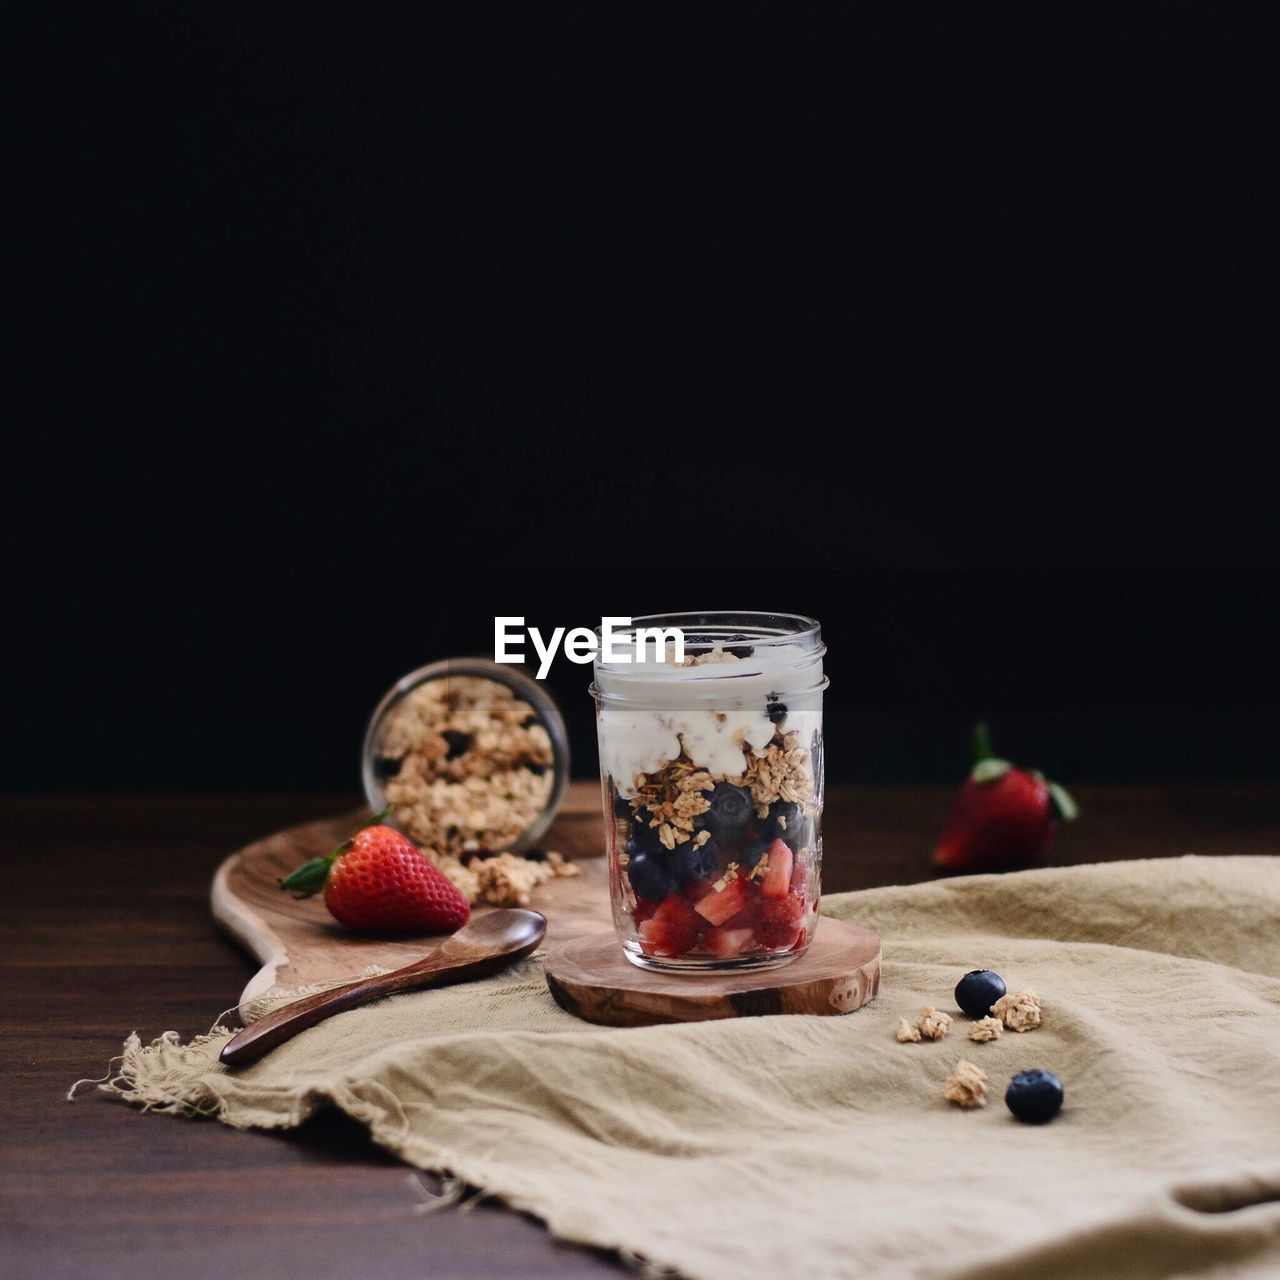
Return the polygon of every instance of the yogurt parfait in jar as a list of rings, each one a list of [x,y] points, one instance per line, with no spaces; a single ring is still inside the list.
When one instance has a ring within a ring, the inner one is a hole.
[[[817,621],[797,615],[757,613],[688,613],[636,618],[596,660],[594,682],[614,924],[627,957],[642,968],[688,971],[776,967],[802,956],[814,936],[820,892],[822,773],[823,642]],[[669,642],[659,663],[653,642],[637,652],[636,634],[679,627],[685,639],[681,661]]]

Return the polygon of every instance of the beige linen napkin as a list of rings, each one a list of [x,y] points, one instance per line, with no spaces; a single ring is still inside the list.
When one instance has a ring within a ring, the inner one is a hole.
[[[968,878],[828,897],[824,913],[872,926],[885,938],[883,987],[876,1003],[843,1018],[768,1017],[630,1030],[594,1028],[559,1010],[548,996],[536,959],[484,983],[404,996],[335,1017],[234,1076],[216,1064],[222,1033],[181,1046],[173,1033],[146,1047],[133,1036],[109,1089],[153,1109],[210,1115],[236,1127],[294,1126],[320,1105],[334,1104],[369,1126],[375,1140],[415,1166],[449,1173],[543,1219],[557,1236],[634,1254],[692,1277],[1058,1278],[1280,1276],[1280,858],[1183,858]],[[927,1003],[956,1013],[950,994],[961,973],[986,966],[1042,997],[1044,1026],[982,1045],[967,1041],[962,1017],[941,1043],[896,1044],[896,1021]],[[1001,1101],[1010,1074],[1037,1065],[1055,1071],[1066,1085],[1065,1111],[1045,1128],[1015,1123]],[[991,1104],[964,1112],[943,1101],[943,1081],[963,1055],[992,1077]]]

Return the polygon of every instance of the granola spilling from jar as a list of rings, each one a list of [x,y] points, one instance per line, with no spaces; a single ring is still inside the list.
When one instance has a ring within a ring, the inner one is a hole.
[[[558,852],[533,848],[518,853],[484,850],[464,853],[460,857],[435,855],[431,850],[423,850],[473,905],[482,904],[500,907],[525,907],[530,905],[531,895],[536,888],[552,880],[579,875],[581,869]]]
[[[577,873],[577,868],[557,853],[538,850],[511,851],[550,804],[554,789],[554,749],[549,733],[533,708],[501,682],[472,675],[452,675],[424,681],[405,694],[391,709],[380,726],[375,746],[374,769],[396,822],[473,902],[502,906],[527,905],[532,890],[549,880]]]

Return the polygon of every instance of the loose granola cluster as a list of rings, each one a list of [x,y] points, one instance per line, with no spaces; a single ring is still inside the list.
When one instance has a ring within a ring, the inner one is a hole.
[[[1023,1033],[1040,1027],[1042,1018],[1042,1006],[1036,994],[1029,989],[1002,996],[992,1007],[992,1013],[1009,1029],[1018,1033]]]
[[[895,1038],[901,1043],[918,1043],[924,1040],[934,1041],[943,1039],[947,1034],[953,1022],[951,1016],[930,1006],[923,1006],[913,1021],[904,1017],[900,1019]]]
[[[944,1098],[962,1108],[971,1109],[986,1106],[989,1078],[975,1063],[960,1058],[952,1075],[948,1077],[944,1083]]]
[[[916,1024],[924,1038],[931,1040],[939,1040],[945,1037],[952,1023],[952,1018],[948,1014],[927,1006],[921,1009],[917,1016]]]
[[[581,870],[556,851],[529,850],[524,856],[507,852],[497,854],[486,851],[465,854],[460,858],[449,855],[432,858],[449,879],[465,894],[473,905],[480,903],[501,907],[529,906],[533,889],[552,880],[579,875]],[[432,857],[432,850],[422,851]]]
[[[501,683],[479,677],[457,676],[426,681],[407,694],[386,717],[377,746],[377,767],[387,799],[395,808],[395,820],[415,841],[446,858],[481,849],[502,849],[516,843],[549,803],[554,787],[552,742],[533,709]]]
[[[972,1041],[979,1043],[989,1042],[1000,1038],[1003,1031],[1003,1025],[999,1018],[988,1016],[973,1023],[968,1032],[968,1038]]]

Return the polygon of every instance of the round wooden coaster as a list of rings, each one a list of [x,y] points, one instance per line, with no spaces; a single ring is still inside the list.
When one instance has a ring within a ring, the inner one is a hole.
[[[640,968],[627,960],[614,933],[587,935],[549,949],[546,959],[546,981],[559,1006],[581,1018],[597,1024],[634,1027],[666,1023],[776,1014],[839,1015],[858,1009],[878,994],[881,966],[881,940],[875,933],[859,926],[823,918],[806,955],[781,969],[738,973],[714,971],[701,974],[665,974]]]

